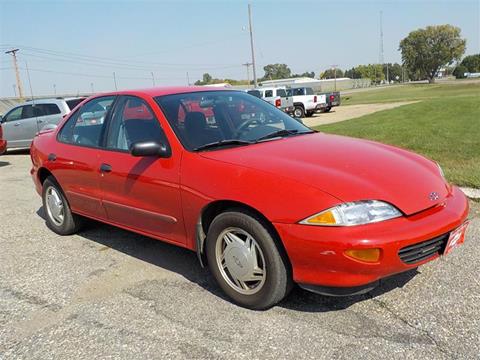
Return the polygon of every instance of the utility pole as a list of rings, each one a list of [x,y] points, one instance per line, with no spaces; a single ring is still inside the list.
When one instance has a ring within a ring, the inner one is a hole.
[[[254,51],[254,45],[253,34],[252,23],[251,8],[251,4],[248,4],[249,25],[250,40],[251,50],[253,74],[254,86],[258,88],[258,85],[256,73],[255,56]]]
[[[54,95],[56,95],[56,84],[53,84]]]
[[[187,85],[190,86],[190,82],[188,70],[186,73]]]
[[[94,85],[92,81],[90,84],[91,90],[92,95],[94,92]]]
[[[113,73],[113,76],[115,88],[116,92],[118,90],[117,87],[116,75],[114,71]]]
[[[23,97],[23,91],[21,82],[20,75],[17,62],[16,52],[20,51],[19,50],[18,47],[17,49],[13,49],[5,52],[5,54],[11,54],[13,58],[13,62],[16,75],[16,81],[18,89],[19,97],[22,101]]]
[[[247,75],[248,85],[250,85],[250,74],[249,67],[253,64],[248,62],[247,62],[241,65],[246,66],[247,71]]]
[[[386,76],[387,84],[390,84],[389,73],[389,65],[387,61],[386,66]]]
[[[17,97],[16,86],[15,84],[12,84],[13,89],[14,93],[14,97]]]
[[[153,87],[157,86],[155,84],[155,79],[154,74],[152,71],[151,74],[153,86]]]

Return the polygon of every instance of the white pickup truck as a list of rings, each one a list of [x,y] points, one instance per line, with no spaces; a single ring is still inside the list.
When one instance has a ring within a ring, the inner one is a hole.
[[[326,108],[327,104],[326,94],[319,95],[315,95],[313,89],[309,87],[296,87],[287,89],[287,94],[293,98],[294,112],[294,116],[298,118],[308,117],[312,116],[315,112],[320,111]]]
[[[251,95],[259,96],[256,93],[258,91],[261,98],[287,113],[292,114],[294,110],[294,107],[292,97],[288,95],[285,88],[261,88],[257,88],[253,90],[255,93]]]

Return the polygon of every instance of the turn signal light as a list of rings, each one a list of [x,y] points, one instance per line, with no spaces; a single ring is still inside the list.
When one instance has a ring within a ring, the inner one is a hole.
[[[378,248],[372,248],[368,249],[351,249],[344,251],[347,256],[360,261],[364,262],[373,263],[378,262],[380,258],[381,250]]]

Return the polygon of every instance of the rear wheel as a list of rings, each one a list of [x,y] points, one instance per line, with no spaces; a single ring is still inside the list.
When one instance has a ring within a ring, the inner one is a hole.
[[[240,210],[226,212],[219,215],[214,219],[208,231],[206,247],[207,258],[210,270],[221,288],[233,301],[242,306],[253,309],[266,309],[281,301],[290,291],[292,282],[288,263],[277,247],[273,235],[263,220],[253,214]]]
[[[303,107],[301,106],[295,106],[294,113],[293,111],[294,117],[299,118],[303,118],[305,116],[305,112]]]
[[[308,111],[305,113],[306,117],[312,117],[314,113],[314,111]]]
[[[77,232],[82,225],[83,219],[79,216],[72,213],[69,205],[60,186],[51,175],[44,181],[42,194],[43,206],[46,216],[46,222],[48,227],[56,233],[60,235],[69,235]]]
[[[331,108],[330,106],[329,106],[325,108],[324,112],[330,112]]]

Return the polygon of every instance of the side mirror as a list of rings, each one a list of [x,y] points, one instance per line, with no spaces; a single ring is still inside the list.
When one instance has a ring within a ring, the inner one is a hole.
[[[154,142],[138,142],[130,145],[130,152],[132,156],[138,157],[155,156],[165,158],[171,157],[171,152],[166,145],[160,143]]]

